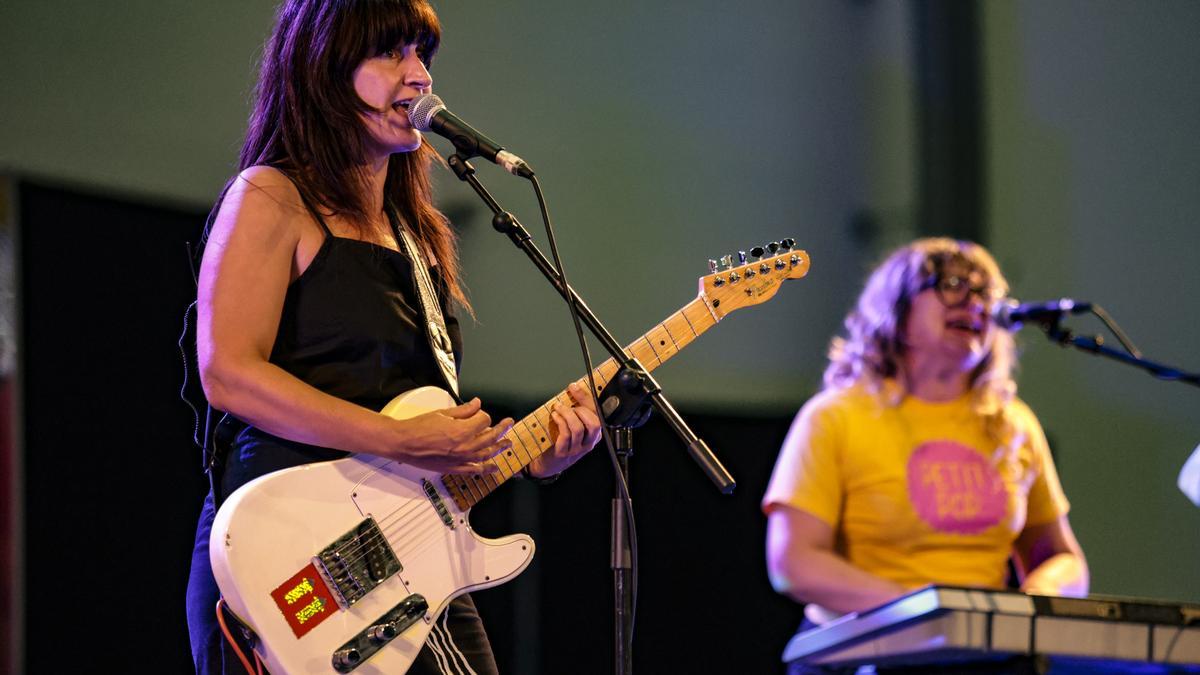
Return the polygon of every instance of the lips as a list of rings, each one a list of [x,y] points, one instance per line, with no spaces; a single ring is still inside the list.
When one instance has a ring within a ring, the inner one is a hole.
[[[953,319],[946,322],[946,326],[948,329],[964,331],[976,334],[982,333],[983,329],[983,322],[978,319],[972,319],[965,318],[961,319]]]
[[[404,126],[411,127],[411,120],[409,114],[409,110],[412,99],[401,99],[392,103],[391,107],[403,120]]]

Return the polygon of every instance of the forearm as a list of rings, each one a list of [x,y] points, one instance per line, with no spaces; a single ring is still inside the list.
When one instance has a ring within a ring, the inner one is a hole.
[[[1087,595],[1089,587],[1089,574],[1087,566],[1082,556],[1072,552],[1060,552],[1046,559],[1029,572],[1021,586],[1023,592],[1052,595],[1082,597]]]
[[[772,582],[776,590],[799,602],[816,603],[827,609],[839,612],[859,611],[885,603],[904,593],[906,589],[902,586],[869,573],[854,566],[838,555],[830,551],[813,549],[798,553],[794,552],[772,572]]]
[[[245,363],[208,366],[202,374],[205,391],[214,407],[221,409],[267,432],[292,441],[349,451],[392,456],[397,439],[393,438],[398,432],[386,417],[373,411],[321,392],[271,363],[263,361],[253,361]]]

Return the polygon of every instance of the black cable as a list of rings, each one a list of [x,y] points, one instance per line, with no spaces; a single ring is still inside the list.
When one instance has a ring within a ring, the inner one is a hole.
[[[593,367],[589,351],[579,318],[574,294],[570,292],[570,287],[558,252],[549,214],[539,183],[535,175],[529,179],[533,185],[546,231],[551,252],[580,345],[589,384],[589,392],[595,405],[596,413],[600,420],[602,433],[614,471],[621,498],[624,503],[627,516],[631,559],[631,600],[628,641],[632,643],[636,618],[638,587],[638,560],[636,526],[629,489],[620,465],[609,429],[604,420],[593,375]]]
[[[1090,310],[1112,333],[1131,356],[1146,370],[1154,377],[1167,381],[1181,381],[1200,385],[1200,375],[1183,371],[1166,365],[1145,361],[1142,353],[1132,342],[1106,310],[1092,302]],[[1098,336],[1095,340],[1097,345],[1102,344]]]
[[[1113,334],[1127,351],[1136,358],[1142,358],[1142,353],[1132,342],[1106,311],[1101,307],[1093,303],[1091,306],[1091,312],[1100,319]]]

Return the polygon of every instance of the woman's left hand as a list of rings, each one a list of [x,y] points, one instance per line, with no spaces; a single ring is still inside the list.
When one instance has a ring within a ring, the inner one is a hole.
[[[596,412],[593,400],[587,391],[576,383],[572,383],[567,390],[575,404],[570,407],[556,406],[551,410],[552,424],[551,433],[554,444],[553,449],[537,457],[529,466],[530,473],[536,477],[549,477],[565,470],[595,446],[601,436],[601,422]]]

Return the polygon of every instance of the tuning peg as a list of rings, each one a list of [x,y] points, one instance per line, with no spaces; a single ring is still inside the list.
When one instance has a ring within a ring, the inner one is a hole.
[[[708,262],[710,273],[718,273],[718,265],[717,261],[713,259],[709,259]]]
[[[772,255],[776,253],[780,247],[779,242],[770,242],[767,246],[767,248]]]
[[[732,266],[732,255],[725,255],[720,258],[720,263],[723,269],[730,269]]]
[[[738,258],[738,265],[744,265],[747,260],[747,256],[745,252],[739,250],[737,254]]]
[[[780,247],[779,252],[784,253],[789,252],[795,244],[795,240],[791,238],[785,238],[780,243]]]
[[[751,257],[751,261],[756,261],[760,259],[765,252],[764,248],[760,246],[756,246],[751,249],[750,253]]]

